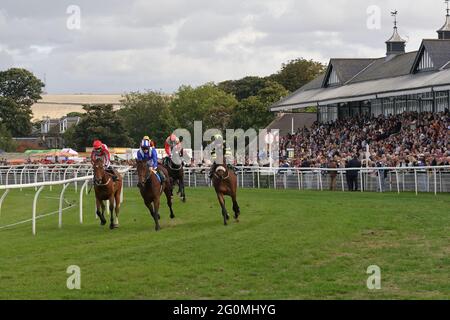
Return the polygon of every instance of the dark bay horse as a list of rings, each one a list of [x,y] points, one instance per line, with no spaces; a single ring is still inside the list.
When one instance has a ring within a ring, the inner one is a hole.
[[[105,171],[103,161],[102,159],[98,159],[93,163],[94,179],[94,187],[96,199],[96,213],[101,221],[101,225],[106,225],[106,220],[104,215],[105,211],[105,205],[104,201],[109,201],[110,221],[110,229],[118,228],[119,224],[118,218],[121,204],[121,192],[123,185],[123,181],[121,175],[117,174],[118,179],[114,183],[112,174]]]
[[[155,222],[155,230],[158,231],[161,229],[159,222],[160,216],[159,212],[160,202],[160,197],[164,191],[167,199],[167,203],[170,210],[170,218],[173,219],[175,218],[172,207],[172,187],[169,180],[167,179],[161,184],[155,173],[149,168],[145,160],[141,161],[137,160],[136,165],[138,177],[138,186],[142,197],[146,206],[149,210]],[[168,177],[168,172],[161,164],[157,167],[165,174],[166,178]]]
[[[185,186],[184,181],[184,171],[182,163],[178,165],[174,163],[174,162],[171,158],[167,157],[164,162],[164,166],[167,170],[170,178],[172,187],[174,187],[177,183],[179,187],[177,194],[179,194],[183,202],[186,202]]]
[[[239,206],[237,202],[237,177],[233,170],[228,169],[226,165],[213,165],[212,170],[214,171],[212,177],[212,183],[215,189],[220,205],[222,209],[222,214],[225,227],[227,224],[227,222],[230,218],[226,209],[224,196],[230,196],[232,200],[235,221],[239,223],[240,210]]]

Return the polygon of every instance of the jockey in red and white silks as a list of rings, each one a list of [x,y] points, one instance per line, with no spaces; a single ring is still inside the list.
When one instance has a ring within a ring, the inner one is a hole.
[[[103,160],[103,162],[105,169],[109,168],[111,164],[110,159],[111,156],[108,147],[99,140],[95,140],[93,145],[93,149],[91,155],[91,162],[93,165],[95,161],[99,158]]]

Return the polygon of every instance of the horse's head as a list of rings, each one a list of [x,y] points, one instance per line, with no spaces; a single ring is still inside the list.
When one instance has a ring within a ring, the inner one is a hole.
[[[139,187],[144,186],[149,177],[149,169],[147,165],[147,161],[143,160],[137,160],[136,163],[136,170],[138,177],[138,185]]]
[[[214,172],[216,176],[222,180],[223,180],[227,179],[229,175],[228,172],[228,168],[227,170],[226,166],[220,165],[216,167],[215,172]]]
[[[102,180],[105,175],[104,165],[103,160],[99,158],[100,159],[96,159],[93,164],[94,178],[94,183],[97,184],[101,184],[102,182]]]

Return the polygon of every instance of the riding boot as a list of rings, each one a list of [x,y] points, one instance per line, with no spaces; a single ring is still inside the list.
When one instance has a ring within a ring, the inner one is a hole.
[[[112,175],[112,179],[114,183],[115,182],[118,181],[118,177],[113,169],[109,168],[107,168],[106,171],[107,172],[111,174]]]
[[[160,170],[158,170],[158,174],[159,174],[161,180],[161,184],[165,182],[166,180],[165,174]]]

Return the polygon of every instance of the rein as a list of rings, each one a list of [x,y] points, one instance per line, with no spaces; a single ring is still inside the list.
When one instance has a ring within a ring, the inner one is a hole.
[[[107,181],[107,182],[103,184],[100,184],[96,182],[95,181],[94,179],[94,185],[99,187],[102,186],[107,186],[111,181],[111,176]]]
[[[147,167],[145,178],[145,181],[143,186],[141,187],[144,188],[145,188],[145,185],[150,179],[150,184],[151,182],[150,177],[151,179],[151,169]],[[161,182],[160,184],[160,192],[161,194],[163,189],[163,185]]]

